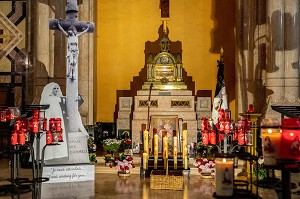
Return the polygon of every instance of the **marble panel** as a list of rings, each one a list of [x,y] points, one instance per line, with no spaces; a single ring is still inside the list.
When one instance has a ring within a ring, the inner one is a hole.
[[[151,92],[151,96],[165,96],[167,95],[172,96],[183,95],[188,96],[192,96],[192,91],[186,90],[152,90]],[[149,90],[140,90],[138,91],[137,92],[137,96],[149,96]]]
[[[132,97],[119,97],[119,111],[131,111],[132,101],[133,100]]]
[[[129,120],[131,112],[129,111],[119,111],[118,114],[118,118],[128,118]]]

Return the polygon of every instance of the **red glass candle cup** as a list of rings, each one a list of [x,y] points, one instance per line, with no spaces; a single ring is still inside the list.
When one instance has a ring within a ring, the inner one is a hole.
[[[208,118],[207,123],[207,130],[213,130],[214,122],[213,124],[213,119],[212,118]]]
[[[219,120],[224,119],[225,119],[225,112],[223,108],[220,108],[218,112],[219,116],[218,117]]]
[[[47,131],[47,119],[45,118],[43,118],[43,131]]]
[[[62,129],[61,125],[62,121],[61,123],[61,118],[57,118],[56,117],[55,122],[56,131],[59,131],[59,133]]]
[[[6,112],[6,121],[11,121],[9,120],[13,119],[13,117],[12,113],[10,109],[7,109]]]
[[[202,141],[203,145],[208,145],[209,143],[209,134],[207,130],[206,130],[202,132]]]
[[[239,130],[238,133],[238,145],[242,146],[246,144],[246,136],[244,131],[243,130]]]
[[[15,130],[19,131],[21,127],[21,123],[20,119],[17,119],[14,124],[14,130]]]
[[[227,109],[225,111],[225,119],[230,120],[231,118],[231,110]]]
[[[248,109],[248,113],[254,113],[254,105],[253,104],[249,104]]]
[[[206,118],[202,118],[201,121],[201,129],[202,133],[203,131],[207,130],[208,123],[208,119]]]
[[[56,130],[55,119],[56,118],[50,118],[49,121],[49,130],[54,131]]]
[[[212,145],[216,145],[216,131],[214,130],[210,130],[209,133],[209,143]]]
[[[219,131],[222,133],[224,133],[225,127],[225,120],[223,119],[222,118],[219,122]]]
[[[24,145],[25,143],[25,135],[21,130],[18,134],[18,144],[20,145]]]
[[[46,134],[46,144],[52,144],[53,139],[52,134],[52,132],[51,131],[47,131]]]
[[[224,133],[228,134],[229,132],[230,134],[230,121],[228,120],[227,119],[224,123]]]
[[[14,146],[18,144],[18,136],[17,131],[13,130],[11,134],[11,145]]]
[[[39,110],[38,109],[34,109],[33,112],[33,117],[34,119],[38,119],[39,117]]]
[[[39,131],[39,123],[37,119],[32,118],[29,122],[30,126],[30,131],[33,133],[38,133]]]
[[[281,125],[282,131],[281,143],[280,146],[281,146],[279,154],[279,158],[292,159],[299,161],[300,161],[300,118],[284,118]]]
[[[60,131],[59,132],[59,142],[63,142],[63,130],[62,130]]]
[[[27,131],[27,119],[26,118],[22,118],[21,121],[21,129],[26,129]]]
[[[245,128],[245,122],[246,122],[244,118],[242,117],[238,119],[238,130],[244,130]]]

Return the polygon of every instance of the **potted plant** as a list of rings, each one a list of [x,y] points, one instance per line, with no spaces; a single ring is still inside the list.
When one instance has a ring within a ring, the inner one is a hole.
[[[116,139],[107,139],[103,141],[103,146],[108,152],[108,153],[113,155],[114,158],[115,156],[115,154],[118,150],[120,146],[121,141]]]
[[[97,163],[96,152],[96,144],[94,142],[94,138],[92,134],[90,134],[87,140],[88,149],[89,155],[89,159],[91,164]]]
[[[130,170],[131,168],[135,168],[135,165],[133,163],[133,157],[130,155],[124,153],[124,152],[119,154],[119,159],[118,157],[115,161],[116,165],[116,169],[118,170],[118,175],[121,176],[129,176],[130,174]],[[113,166],[111,163],[110,165],[111,169]]]
[[[114,163],[114,157],[113,159],[112,154],[107,154],[105,155],[104,156],[105,164],[108,166],[113,163]]]
[[[257,163],[254,164],[254,169],[253,169],[255,176],[258,176],[258,180],[262,180],[267,177],[267,172],[265,168],[264,170],[264,160],[262,156],[260,158],[259,156]]]

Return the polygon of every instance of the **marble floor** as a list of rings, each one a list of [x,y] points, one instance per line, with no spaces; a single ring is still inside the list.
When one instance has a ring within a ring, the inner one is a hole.
[[[138,167],[131,171],[131,176],[121,178],[116,174],[116,170],[106,167],[100,158],[98,163],[95,165],[95,181],[62,183],[42,183],[41,199],[112,199],[116,198],[123,199],[127,198],[134,199],[141,199],[139,198],[148,199],[179,199],[200,198],[207,199],[214,198],[213,194],[215,191],[215,187],[212,179],[202,179],[196,170],[197,169],[192,169],[190,179],[187,174],[184,177],[184,188],[182,191],[166,190],[150,190],[150,178],[141,178],[139,174],[139,169]],[[0,161],[0,187],[3,185],[9,184],[5,179],[10,177],[9,159],[2,158]],[[273,199],[281,198],[274,189],[268,189],[258,188],[258,197],[254,198]],[[1,189],[0,192],[0,199],[16,198],[27,199],[32,199],[32,192],[26,193],[19,196],[7,196],[1,195]],[[298,182],[300,182],[300,174],[292,174],[292,182],[295,182],[296,186],[292,191],[293,192],[300,190]],[[31,177],[31,169],[20,169],[20,177]],[[300,195],[292,194],[292,199],[300,198]],[[256,186],[253,186],[253,193],[256,193]],[[250,197],[242,197],[246,199]]]

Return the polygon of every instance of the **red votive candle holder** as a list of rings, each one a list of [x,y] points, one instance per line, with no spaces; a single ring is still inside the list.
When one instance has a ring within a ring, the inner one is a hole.
[[[284,118],[281,123],[282,133],[279,156],[279,158],[286,159],[293,159],[299,161],[300,161],[300,118]]]
[[[249,104],[248,107],[248,113],[254,113],[254,105],[253,104]]]
[[[210,130],[209,133],[209,143],[212,145],[216,145],[216,131],[214,130]]]
[[[62,121],[61,123],[61,118],[57,118],[56,117],[55,122],[56,131],[59,131],[59,133],[62,129],[61,125]]]
[[[19,131],[18,136],[18,144],[20,145],[24,145],[25,143],[25,134],[21,131]]]
[[[16,130],[13,130],[11,134],[11,145],[14,146],[18,144],[18,135]]]
[[[52,136],[52,131],[47,131],[46,134],[46,144],[52,144],[53,139]]]
[[[208,145],[209,143],[209,134],[207,130],[206,130],[202,132],[202,141],[203,145]]]

